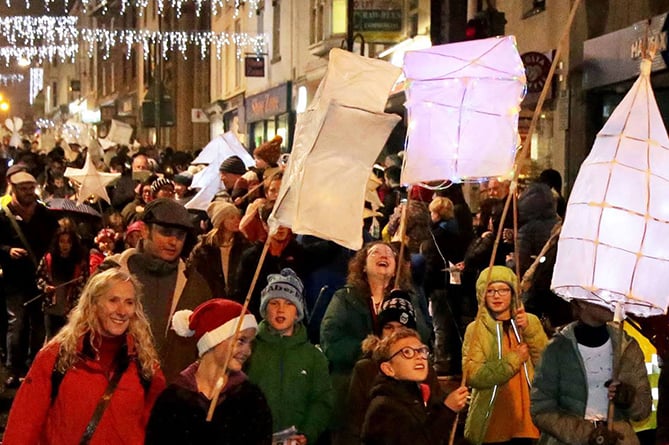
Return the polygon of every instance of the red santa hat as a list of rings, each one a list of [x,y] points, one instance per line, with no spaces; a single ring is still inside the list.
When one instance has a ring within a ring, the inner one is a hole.
[[[242,314],[243,306],[236,302],[216,297],[201,304],[194,311],[188,310],[183,310],[175,312],[172,318],[172,328],[179,335],[183,337],[195,337],[200,358],[206,352],[233,336],[238,322]],[[249,328],[257,329],[257,323],[255,317],[247,311],[243,316],[241,330]]]

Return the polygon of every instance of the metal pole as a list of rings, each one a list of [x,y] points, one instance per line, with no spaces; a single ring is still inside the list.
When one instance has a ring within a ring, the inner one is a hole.
[[[346,38],[347,46],[348,51],[352,52],[354,43],[354,0],[347,0],[347,34]]]

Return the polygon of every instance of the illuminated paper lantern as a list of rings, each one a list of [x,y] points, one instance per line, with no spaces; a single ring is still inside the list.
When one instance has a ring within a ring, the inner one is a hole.
[[[598,135],[591,151],[581,167],[568,203],[566,217],[560,237],[552,284],[553,290],[565,299],[582,299],[614,309],[617,303],[622,303],[624,311],[643,316],[664,313],[669,302],[669,191],[669,139],[650,84],[651,62],[646,60],[642,64],[641,75],[616,109]]]
[[[400,69],[384,61],[370,59],[334,48],[330,53],[328,71],[308,109],[298,115],[292,152],[269,223],[273,232],[280,225],[289,227],[296,233],[314,235],[352,249],[359,249],[362,244],[363,209],[367,183],[374,162],[393,128],[401,118],[383,112],[389,91],[400,74]]]
[[[405,53],[404,72],[408,80],[406,107],[408,112],[406,159],[402,175],[402,183],[407,184],[448,179],[454,181],[507,175],[512,171],[515,153],[519,144],[518,125],[520,105],[525,93],[526,80],[524,68],[513,36],[454,43]]]

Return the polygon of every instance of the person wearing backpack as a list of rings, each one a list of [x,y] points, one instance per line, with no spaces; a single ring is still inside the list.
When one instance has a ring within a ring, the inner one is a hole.
[[[155,400],[165,387],[165,379],[160,369],[148,322],[144,314],[139,293],[139,286],[127,271],[115,268],[97,274],[90,279],[64,327],[37,355],[13,402],[3,440],[4,445],[59,444],[143,444],[147,421]]]

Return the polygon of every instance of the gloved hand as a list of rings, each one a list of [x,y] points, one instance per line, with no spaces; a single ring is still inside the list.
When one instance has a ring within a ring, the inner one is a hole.
[[[617,445],[623,437],[620,433],[616,431],[609,431],[605,425],[599,425],[591,433],[588,438],[588,445]]]

